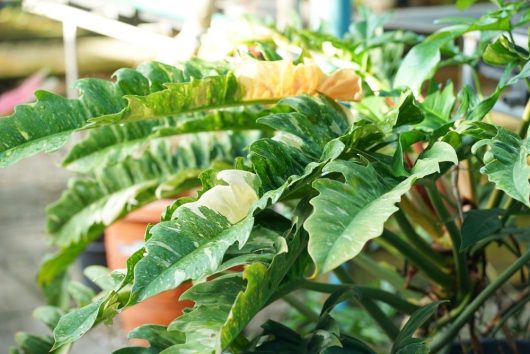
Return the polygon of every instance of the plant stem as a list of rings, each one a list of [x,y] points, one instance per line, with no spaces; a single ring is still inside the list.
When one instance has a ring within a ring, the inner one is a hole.
[[[386,314],[372,301],[368,299],[362,299],[358,301],[362,307],[368,312],[371,317],[381,328],[390,339],[395,340],[399,332],[398,328]]]
[[[419,236],[403,211],[400,209],[393,215],[400,228],[409,241],[411,242],[413,246],[417,248],[420,252],[424,253],[427,257],[437,264],[438,267],[443,268],[445,263],[443,258],[435,251],[433,249],[429,243]]]
[[[400,209],[404,210],[407,215],[414,219],[416,223],[422,227],[426,232],[434,238],[438,239],[443,236],[441,232],[434,226],[434,220],[428,215],[419,211],[409,199],[406,195],[402,197],[400,205]]]
[[[519,258],[513,263],[496,279],[491,283],[467,306],[446,331],[435,337],[431,346],[431,353],[435,353],[439,351],[452,341],[460,330],[491,295],[506,282],[523,266],[530,261],[530,249],[528,249],[524,255]]]
[[[353,278],[351,276],[343,266],[341,266],[333,270],[333,272],[342,283],[349,284],[353,284],[354,282]]]
[[[470,194],[471,199],[475,206],[478,206],[479,202],[478,201],[477,187],[476,184],[475,173],[473,169],[473,166],[472,157],[467,158],[467,172],[468,180],[470,191],[471,196]]]
[[[491,331],[489,335],[493,337],[495,336],[499,329],[501,329],[510,317],[512,316],[524,307],[530,300],[530,292],[527,292],[521,295],[516,303],[515,303],[503,312],[502,316],[499,321]]]
[[[497,208],[500,204],[504,195],[504,193],[503,191],[499,189],[495,189],[492,193],[486,207],[486,209],[492,209]]]
[[[460,232],[453,220],[452,217],[446,208],[439,193],[436,188],[435,184],[432,181],[426,184],[427,190],[434,207],[440,219],[444,224],[450,236],[452,243],[452,251],[455,263],[457,276],[458,290],[459,297],[463,298],[470,288],[470,282],[466,264],[466,260],[465,255],[459,252],[459,248],[461,243],[461,237]]]
[[[427,277],[428,277],[445,288],[450,288],[452,284],[451,277],[438,268],[435,263],[430,260],[430,258],[426,257],[422,252],[411,245],[397,235],[386,229],[381,236],[382,240],[386,241],[411,261],[416,267],[424,272]]]
[[[519,131],[519,135],[521,138],[525,138],[530,124],[530,99],[529,99],[525,107],[522,118],[522,124]]]
[[[312,321],[317,322],[319,319],[319,315],[312,310],[304,304],[304,303],[297,299],[293,296],[288,294],[283,297],[283,300],[297,310],[302,314],[308,319]]]
[[[322,283],[304,280],[299,283],[301,288],[326,293],[331,293],[345,288],[352,289],[361,299],[370,299],[383,302],[406,314],[411,314],[420,307],[409,302],[394,294],[384,290],[365,286],[341,284],[332,284]]]

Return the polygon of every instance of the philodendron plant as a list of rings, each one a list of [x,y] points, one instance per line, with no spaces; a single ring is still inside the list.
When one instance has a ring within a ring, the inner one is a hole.
[[[108,322],[124,309],[191,280],[194,285],[180,298],[194,301],[194,306],[167,326],[145,325],[129,333],[129,337],[146,339],[151,346],[124,348],[115,353],[373,353],[377,350],[395,353],[436,353],[448,347],[467,325],[474,348],[479,351],[479,337],[493,337],[500,331],[511,339],[516,333],[511,325],[530,298],[527,278],[530,252],[523,240],[528,230],[521,221],[530,206],[528,125],[530,121],[530,103],[526,107],[517,133],[491,122],[492,109],[503,92],[519,81],[530,83],[529,50],[513,40],[512,30],[530,22],[529,3],[495,1],[499,8],[477,19],[464,18],[426,38],[404,32],[382,32],[383,19],[361,10],[362,18],[343,39],[295,28],[270,32],[270,38],[246,43],[250,58],[234,58],[220,62],[190,61],[174,66],[152,63],[118,71],[113,82],[87,78],[79,81],[80,99],[69,100],[46,92],[36,92],[37,103],[18,107],[13,115],[0,120],[0,165],[5,166],[38,152],[58,149],[77,130],[91,129],[87,137],[72,148],[63,165],[81,174],[48,210],[48,229],[59,251],[45,260],[38,277],[50,304],[34,311],[53,331],[53,336],[16,335],[20,347],[11,353],[67,353],[75,341],[96,325]],[[199,187],[198,196],[178,198],[163,214],[159,223],[146,229],[145,246],[130,257],[126,269],[112,272],[92,267],[86,273],[104,290],[96,295],[66,278],[68,266],[107,226],[134,209],[159,197],[172,196]],[[478,78],[474,87],[463,86],[456,96],[452,82],[438,84],[433,78],[441,67],[466,64],[474,72],[481,61],[505,70],[493,93],[484,97]],[[263,333],[251,339],[244,329],[257,313],[280,298],[288,302],[312,324],[300,333],[272,320],[263,324]],[[374,343],[340,315],[349,308],[361,308],[387,339]],[[508,267],[496,270],[487,257],[491,247],[500,245],[514,256]],[[454,41],[471,31],[480,34],[476,53],[462,53]],[[319,313],[298,298],[313,292],[329,294]],[[298,55],[295,62],[283,59],[293,47]],[[383,264],[377,256],[382,249],[393,265]],[[341,283],[325,281],[328,272],[333,272]],[[509,282],[520,271],[521,282]],[[504,300],[491,300],[508,290]],[[481,311],[488,303],[493,311]]]

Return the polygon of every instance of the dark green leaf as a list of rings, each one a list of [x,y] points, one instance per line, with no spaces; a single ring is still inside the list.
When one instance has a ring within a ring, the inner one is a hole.
[[[504,212],[500,209],[486,209],[482,210],[471,210],[465,213],[464,220],[461,230],[462,241],[460,247],[461,252],[465,250],[474,244],[500,230],[502,226],[502,222],[499,218]]]
[[[418,353],[425,354],[424,345],[418,341],[414,340],[412,336],[417,329],[424,325],[424,324],[434,313],[438,307],[443,301],[437,301],[424,306],[413,313],[400,332],[397,337],[392,348],[392,354],[402,353],[401,354],[417,353],[409,350],[416,350],[421,349]]]
[[[421,122],[424,118],[422,111],[418,107],[418,105],[413,95],[409,94],[401,104],[399,108],[399,112],[395,126],[399,126],[409,124],[413,125]]]

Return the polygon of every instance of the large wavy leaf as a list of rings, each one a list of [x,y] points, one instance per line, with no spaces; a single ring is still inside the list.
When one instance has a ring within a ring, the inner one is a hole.
[[[218,278],[214,280],[196,285],[185,293],[182,298],[193,300],[195,304],[193,310],[176,319],[168,328],[172,330],[178,330],[186,333],[186,343],[178,344],[163,351],[164,354],[188,352],[193,353],[219,353],[237,339],[239,335],[251,319],[259,312],[272,296],[304,247],[303,234],[294,231],[288,238],[286,248],[274,258],[270,264],[256,262],[246,266],[244,272]]]
[[[206,75],[226,73],[225,64],[219,64],[220,70],[214,70],[216,64],[207,65],[200,62],[189,62],[182,69],[158,63],[143,64],[137,70],[127,69],[120,69],[115,73],[116,81],[112,82],[98,79],[83,79],[77,82],[77,87],[80,92],[80,98],[70,100],[45,91],[36,91],[37,102],[33,104],[18,106],[13,114],[0,120],[0,167],[4,167],[24,158],[42,151],[49,152],[57,149],[64,145],[72,133],[76,130],[87,126],[89,119],[101,116],[120,112],[125,109],[127,102],[122,98],[126,95],[136,95],[140,97],[163,89],[162,84],[186,81]]]
[[[211,178],[204,176],[203,181],[206,190],[196,202],[191,203],[187,200],[177,200],[175,211],[171,210],[166,216],[165,220],[148,231],[145,249],[139,251],[129,267],[128,275],[122,285],[132,281],[131,270],[135,263],[133,289],[128,305],[132,305],[141,300],[177,286],[182,282],[191,279],[201,279],[234,266],[258,261],[266,262],[271,256],[249,251],[247,247],[252,248],[252,235],[253,215],[261,212],[284,197],[309,184],[320,175],[323,166],[335,159],[343,152],[345,145],[341,140],[342,136],[332,139],[323,146],[303,152],[295,134],[287,133],[292,136],[283,140],[285,145],[296,143],[293,147],[300,154],[314,157],[297,175],[290,176],[284,175],[284,182],[278,189],[269,189],[258,200],[258,196],[264,188],[260,188],[258,181],[264,179],[264,175],[241,171],[221,171],[221,175],[217,174],[216,183],[211,184]],[[267,165],[279,171],[282,164],[292,163],[286,159],[280,159],[271,155],[263,159]],[[325,104],[325,100],[316,98],[302,97],[299,102],[307,102],[311,107],[313,99],[318,105]],[[363,134],[347,135],[345,140],[353,145],[357,136],[363,138]],[[251,239],[248,245],[238,250],[246,241],[250,234]],[[326,133],[331,139],[338,133]],[[328,129],[336,129],[336,125],[330,124]],[[345,119],[339,109],[340,114],[337,119]],[[221,264],[222,260],[228,256],[228,260]],[[318,116],[311,116],[316,122]],[[321,155],[317,155],[317,150],[321,150]],[[264,139],[259,142],[273,139]]]
[[[129,302],[131,305],[163,291],[175,288],[183,282],[190,279],[196,280],[217,270],[227,249],[237,241],[241,248],[247,241],[253,226],[253,218],[249,211],[258,198],[259,181],[255,175],[249,172],[234,170],[225,170],[217,173],[219,184],[202,194],[196,202],[184,204],[177,208],[174,214],[175,220],[160,223],[151,229],[150,236],[145,245],[146,255],[135,267],[133,285]]]
[[[496,187],[504,191],[511,197],[530,207],[530,166],[528,160],[530,149],[530,141],[528,139],[522,139],[514,133],[506,129],[498,127],[496,136],[490,139],[484,139],[477,142],[473,147],[472,151],[476,153],[478,149],[486,145],[490,148],[484,156],[484,165],[480,171],[488,177],[489,181],[495,183]]]
[[[48,231],[52,236],[54,243],[60,247],[60,251],[55,255],[44,262],[39,277],[40,283],[47,283],[74,261],[77,256],[85,247],[102,233],[105,227],[134,210],[160,197],[174,196],[179,193],[199,184],[198,175],[215,161],[231,163],[242,151],[248,142],[245,138],[241,139],[235,135],[213,136],[205,134],[196,136],[191,142],[182,142],[174,154],[168,144],[161,142],[155,144],[138,158],[130,157],[118,164],[100,171],[96,176],[72,180],[69,187],[58,200],[47,209]]]
[[[258,119],[258,123],[264,124],[280,132],[274,139],[262,139],[257,141],[250,146],[250,157],[255,171],[260,177],[264,190],[274,190],[283,185],[291,177],[304,175],[307,167],[311,162],[318,161],[322,155],[324,148],[328,142],[345,134],[349,126],[346,116],[340,107],[334,102],[325,97],[313,98],[306,96],[299,96],[285,99],[279,102],[280,106],[288,106],[296,112],[274,114]]]
[[[384,223],[398,209],[395,204],[399,202],[402,195],[408,191],[416,180],[439,171],[439,163],[446,161],[456,163],[458,162],[455,152],[451,146],[442,142],[437,142],[417,161],[409,177],[402,181],[393,178],[390,173],[369,163],[364,164],[354,161],[337,160],[330,163],[324,168],[324,173],[341,173],[344,177],[344,182],[327,178],[319,179],[313,183],[314,188],[318,190],[319,195],[310,201],[314,208],[313,214],[307,219],[304,225],[310,236],[308,251],[316,265],[315,275],[332,270],[344,262],[355,257],[362,249],[366,242],[382,233]]]
[[[195,113],[177,117],[171,117],[153,120],[133,122],[120,126],[105,126],[91,130],[88,136],[72,148],[63,162],[63,166],[76,172],[87,173],[117,163],[144,146],[152,139],[184,134],[211,131],[254,129],[258,127],[254,120],[262,113],[256,108],[248,108]]]
[[[174,214],[174,220],[159,224],[151,232],[151,238],[146,242],[147,255],[136,267],[131,304],[163,291],[174,288],[184,281],[190,279],[196,279],[216,271],[228,247],[238,239],[242,247],[252,227],[251,214],[258,209],[264,210],[270,202],[275,202],[294,182],[293,177],[309,176],[317,166],[309,163],[320,161],[326,142],[346,131],[347,125],[346,118],[338,106],[324,98],[312,98],[303,96],[284,100],[282,104],[294,108],[297,112],[286,114],[274,114],[258,120],[290,135],[283,140],[269,139],[259,140],[251,145],[251,158],[257,175],[238,172],[243,178],[232,179],[238,175],[218,175],[218,179],[231,178],[223,181],[229,186],[221,185],[215,186],[202,195],[198,202],[181,205]],[[250,178],[268,183],[262,188],[274,194],[266,194],[258,201],[258,188],[255,182],[245,181]],[[325,154],[324,163],[338,156],[342,146],[328,149],[329,153]],[[282,148],[287,154],[274,154],[264,148],[273,146]],[[316,144],[304,143],[311,140],[311,136],[319,137]],[[268,177],[274,175],[278,180],[271,184]],[[296,163],[298,168],[285,170],[285,165],[294,166]],[[257,146],[261,147],[263,154],[256,156]],[[206,261],[198,261],[207,256]]]

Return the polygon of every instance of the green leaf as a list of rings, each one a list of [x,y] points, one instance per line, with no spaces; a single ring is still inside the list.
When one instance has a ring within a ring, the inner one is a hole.
[[[339,160],[333,161],[324,168],[324,173],[339,173],[344,176],[345,182],[325,178],[317,180],[312,184],[320,194],[311,200],[314,211],[304,225],[310,236],[308,250],[316,266],[314,276],[332,270],[346,261],[355,257],[362,249],[367,241],[382,234],[384,222],[398,209],[395,205],[410,188],[416,180],[439,171],[439,163],[444,162],[458,163],[454,149],[448,144],[441,142],[437,142],[418,159],[408,178],[400,182],[383,171],[379,171],[371,164],[364,165],[359,162]]]
[[[138,327],[130,332],[129,331],[128,338],[144,339],[148,341],[151,348],[160,351],[178,343],[183,343],[185,338],[184,334],[180,332],[176,331],[168,331],[167,327],[159,325],[154,325],[149,324]]]
[[[112,274],[109,269],[103,266],[95,265],[91,265],[93,266],[89,266],[83,270],[83,274],[93,283],[103,290],[111,290],[115,288],[119,283],[117,276]]]
[[[59,252],[52,257],[47,258],[43,264],[39,276],[39,282],[44,285],[49,282],[75,260],[88,244],[100,236],[106,227],[136,209],[160,197],[173,196],[198,184],[198,176],[201,170],[218,161],[232,161],[236,154],[240,154],[248,140],[244,137],[216,135],[195,135],[190,142],[181,142],[175,154],[167,143],[161,142],[154,144],[139,157],[128,157],[119,164],[103,169],[93,177],[71,180],[68,188],[57,202],[47,208],[48,230],[54,241],[60,248]]]
[[[420,126],[434,130],[439,128],[451,121],[451,115],[456,99],[454,93],[453,82],[448,82],[443,89],[435,88],[432,92],[428,93],[424,100],[420,105],[421,110],[425,113],[425,119]]]
[[[241,102],[241,90],[238,81],[232,72],[225,75],[213,76],[198,79],[194,79],[190,82],[172,83],[165,84],[166,89],[152,93],[148,95],[128,95],[124,96],[127,102],[127,106],[118,112],[91,118],[89,121],[97,125],[101,124],[124,123],[141,120],[166,117],[195,111],[227,107]]]
[[[63,345],[74,342],[78,339],[92,327],[96,320],[101,306],[104,302],[105,298],[102,298],[94,302],[79,309],[72,311],[61,317],[53,333],[55,342],[52,349],[56,349]]]
[[[514,46],[507,37],[503,35],[497,39],[494,43],[489,44],[486,48],[483,54],[483,60],[487,63],[493,65],[506,65],[509,63],[519,61],[524,61],[525,59],[515,48]]]
[[[420,90],[423,82],[431,78],[436,71],[441,59],[441,48],[467,32],[475,31],[498,30],[510,30],[510,19],[517,10],[513,7],[507,8],[502,11],[488,13],[472,23],[450,26],[437,31],[415,46],[408,52],[400,66],[394,78],[393,87],[409,87],[416,95]]]
[[[252,206],[258,200],[257,191],[259,185],[255,175],[246,171],[226,170],[218,173],[217,177],[223,184],[217,185],[201,195],[198,201],[181,205],[174,213],[176,220],[161,223],[150,229],[151,236],[147,241],[145,247],[147,255],[137,263],[134,273],[134,281],[129,304],[133,304],[166,290],[172,289],[189,279],[196,280],[217,270],[228,247],[238,241],[240,248],[244,245],[250,234],[253,224],[253,217],[249,213]]]
[[[410,175],[410,172],[408,172],[403,158],[405,149],[409,149],[415,143],[425,139],[426,135],[416,129],[411,131],[403,132],[399,136],[396,149],[393,156],[392,163],[392,168],[393,174],[397,177],[405,177]]]
[[[119,120],[160,118],[178,114],[198,108],[208,108],[207,101],[218,106],[225,102],[235,102],[238,85],[233,75],[226,72],[226,64],[195,64],[191,62],[185,64],[182,70],[171,66],[158,63],[143,64],[138,70],[120,69],[115,74],[116,82],[93,79],[82,79],[77,84],[80,94],[80,99],[68,100],[45,91],[38,91],[35,95],[38,101],[34,104],[18,106],[12,115],[0,120],[0,167],[5,167],[21,159],[43,151],[50,152],[64,145],[74,131],[93,125],[88,123],[92,119],[106,122]],[[168,101],[161,105],[159,99],[167,99],[179,101]],[[203,77],[212,74],[217,76],[210,78]],[[174,87],[168,90],[165,85]],[[150,104],[158,105],[155,109]]]
[[[77,87],[82,95],[78,100],[69,100],[41,90],[35,93],[37,100],[35,104],[16,107],[15,112],[10,116],[0,119],[0,167],[5,167],[23,158],[31,156],[41,151],[48,152],[54,151],[64,145],[69,138],[72,132],[86,125],[89,118],[102,112],[115,112],[121,110],[124,105],[122,98],[123,93],[117,84],[95,79],[78,81]]]
[[[530,61],[528,61],[518,74],[511,76],[515,66],[513,63],[508,64],[495,90],[492,94],[481,101],[477,104],[470,107],[465,118],[471,121],[480,121],[485,115],[491,111],[503,91],[512,85],[516,84],[519,81],[530,77]]]
[[[349,126],[347,118],[341,108],[334,102],[324,97],[314,98],[307,96],[299,96],[281,100],[278,105],[292,108],[296,112],[270,115],[258,119],[258,123],[266,125],[281,132],[273,139],[262,139],[255,142],[250,146],[250,152],[249,156],[256,174],[260,177],[264,191],[273,190],[279,188],[290,178],[304,175],[307,166],[311,163],[320,159],[328,142],[345,134]]]
[[[399,111],[395,126],[408,125],[412,125],[417,124],[423,121],[424,117],[422,111],[419,109],[418,104],[415,99],[413,94],[408,94],[399,107]]]
[[[196,285],[183,295],[182,299],[190,299],[196,302],[193,310],[178,318],[168,328],[179,330],[186,334],[186,343],[167,349],[163,354],[180,353],[186,350],[203,353],[219,353],[230,345],[236,339],[256,313],[260,311],[275,291],[302,250],[304,245],[300,235],[297,231],[288,237],[288,251],[276,255],[270,265],[257,262],[246,266],[242,276],[238,273],[218,278],[208,282]]]
[[[445,301],[437,301],[424,306],[413,313],[398,335],[393,345],[391,353],[395,354],[399,353],[403,354],[416,353],[428,353],[425,349],[425,344],[420,340],[412,337],[415,331],[423,325],[434,313],[440,304]],[[420,351],[410,351],[414,349]]]
[[[462,238],[460,248],[461,252],[490,235],[494,234],[502,228],[502,223],[499,218],[503,213],[502,209],[486,209],[482,210],[471,210],[465,213],[464,220],[461,230],[461,234]]]
[[[261,111],[253,107],[251,108],[236,109],[208,112],[201,112],[189,114],[174,118],[172,117],[154,120],[131,122],[121,126],[105,126],[91,130],[89,134],[85,139],[73,146],[69,153],[63,162],[63,166],[71,170],[84,173],[104,168],[105,166],[115,164],[143,147],[152,139],[199,132],[248,129],[259,128],[255,122]]]
[[[60,308],[53,306],[40,306],[33,311],[33,317],[40,320],[48,326],[52,330],[55,328],[60,318],[63,314],[63,312]]]
[[[495,183],[496,187],[503,191],[511,197],[530,207],[530,168],[528,161],[530,146],[528,139],[521,139],[514,133],[499,126],[495,138],[481,140],[474,144],[471,151],[476,154],[477,150],[484,146],[488,146],[489,150],[485,154],[483,158],[484,164],[480,171],[487,176],[489,181]]]
[[[73,281],[69,282],[67,291],[74,301],[77,306],[81,307],[91,303],[92,299],[95,295],[94,291],[90,288],[78,282]]]
[[[53,339],[48,336],[38,336],[23,332],[18,332],[15,336],[15,340],[18,345],[22,351],[26,354],[49,354],[53,345]]]

